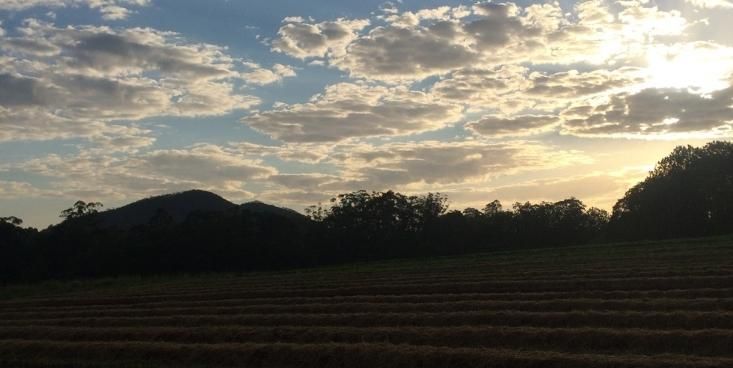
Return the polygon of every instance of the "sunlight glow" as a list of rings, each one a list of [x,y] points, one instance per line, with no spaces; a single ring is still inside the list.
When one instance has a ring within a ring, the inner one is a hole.
[[[648,79],[645,87],[660,88],[686,88],[701,93],[707,93],[728,87],[728,81],[733,71],[733,52],[730,48],[704,43],[689,44],[672,46],[654,46],[647,51],[647,65]]]

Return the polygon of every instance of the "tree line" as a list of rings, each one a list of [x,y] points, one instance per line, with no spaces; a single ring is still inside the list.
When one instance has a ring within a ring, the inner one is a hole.
[[[613,208],[613,213],[587,206],[575,197],[555,202],[515,203],[506,209],[498,200],[490,202],[480,209],[449,210],[446,196],[439,193],[410,196],[391,191],[379,192],[358,191],[339,195],[328,204],[308,207],[304,216],[289,212],[260,210],[239,206],[216,212],[194,211],[179,222],[164,210],[158,210],[146,221],[131,227],[110,226],[101,220],[101,203],[79,201],[60,214],[65,220],[42,231],[22,227],[22,220],[14,216],[0,218],[0,281],[7,282],[60,278],[173,273],[266,270],[323,265],[354,261],[459,254],[508,247],[549,247],[609,241],[645,240],[726,234],[733,233],[733,143],[716,141],[702,147],[680,146],[659,162],[646,179],[629,189]]]

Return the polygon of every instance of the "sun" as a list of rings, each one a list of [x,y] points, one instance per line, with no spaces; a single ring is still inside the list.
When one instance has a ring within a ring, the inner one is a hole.
[[[647,53],[647,79],[646,86],[653,88],[670,88],[687,89],[702,93],[707,93],[728,87],[733,69],[733,53],[730,49],[721,47],[717,45],[704,42],[697,42],[688,44],[665,46],[660,45],[651,47]]]

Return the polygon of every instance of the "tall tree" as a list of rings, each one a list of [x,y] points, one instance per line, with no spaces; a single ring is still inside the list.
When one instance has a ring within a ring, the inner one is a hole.
[[[611,226],[614,237],[624,239],[636,239],[641,238],[652,239],[709,235],[733,232],[733,143],[720,141],[715,141],[698,148],[690,146],[680,146],[675,148],[671,154],[659,161],[646,179],[628,190],[625,195],[614,205]]]
[[[99,209],[103,208],[103,204],[99,202],[89,202],[89,203],[79,200],[70,208],[66,209],[61,212],[60,217],[64,218],[68,220],[82,217],[88,215],[98,213]]]

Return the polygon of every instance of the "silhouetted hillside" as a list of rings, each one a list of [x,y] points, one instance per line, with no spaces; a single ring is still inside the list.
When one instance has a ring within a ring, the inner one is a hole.
[[[118,208],[98,213],[99,224],[115,227],[126,228],[147,223],[161,210],[168,214],[174,222],[179,223],[186,219],[194,211],[209,212],[217,212],[235,208],[235,204],[213,193],[201,190],[189,190],[189,191],[146,198]]]
[[[242,210],[248,211],[255,214],[269,214],[276,215],[295,220],[305,220],[308,218],[294,210],[288,208],[280,207],[264,203],[260,201],[252,201],[243,204],[240,206]]]

